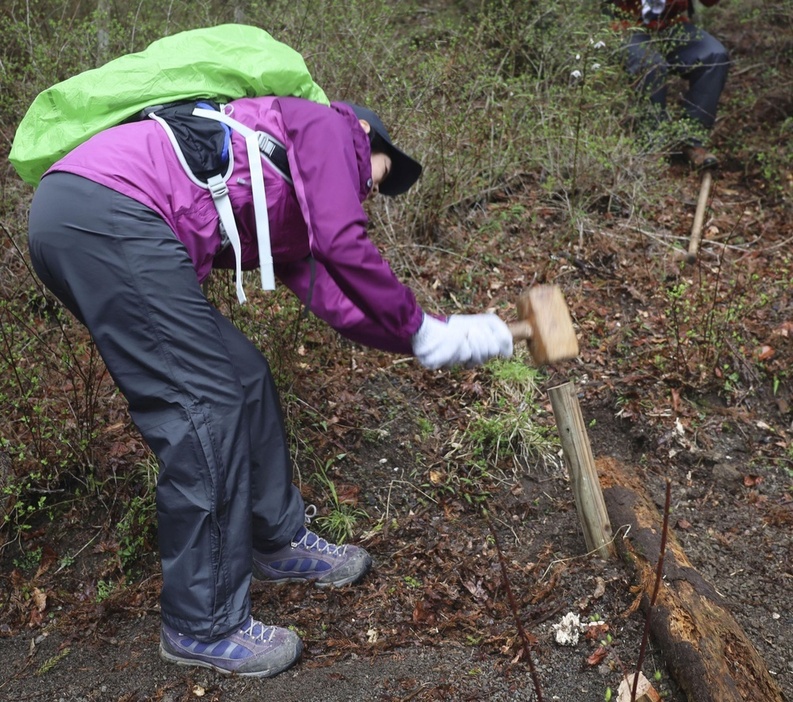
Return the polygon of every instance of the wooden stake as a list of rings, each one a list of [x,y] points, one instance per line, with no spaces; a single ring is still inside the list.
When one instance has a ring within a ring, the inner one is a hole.
[[[568,382],[548,390],[566,462],[570,474],[576,508],[583,531],[588,551],[597,551],[602,558],[607,559],[614,555],[614,550],[610,524],[587,434],[577,397],[577,392],[574,383]]]
[[[701,239],[705,213],[712,185],[713,179],[711,168],[703,171],[700,188],[688,250],[686,261],[693,264],[696,260]]]

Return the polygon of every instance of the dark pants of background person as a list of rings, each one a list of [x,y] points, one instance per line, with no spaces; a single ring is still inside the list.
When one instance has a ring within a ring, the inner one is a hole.
[[[661,32],[633,31],[625,46],[626,56],[626,68],[631,75],[637,78],[637,89],[647,94],[660,123],[667,118],[666,110],[669,73],[679,75],[688,80],[688,89],[683,97],[683,107],[689,117],[708,131],[714,126],[719,99],[725,85],[729,67],[729,56],[725,47],[715,38],[693,23],[681,23]]]
[[[34,197],[30,214],[29,243],[33,265],[41,280],[89,330],[110,373],[127,400],[131,417],[160,463],[157,493],[158,534],[163,577],[161,612],[165,623],[201,641],[212,641],[234,630],[249,616],[252,544],[259,550],[276,549],[290,541],[304,521],[304,504],[292,480],[292,468],[278,397],[266,359],[243,334],[209,304],[202,292],[188,252],[161,217],[141,204],[110,189],[69,173],[54,173],[44,177]]]

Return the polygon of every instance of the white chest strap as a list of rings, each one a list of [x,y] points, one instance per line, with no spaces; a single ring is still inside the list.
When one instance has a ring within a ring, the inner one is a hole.
[[[245,139],[250,171],[262,290],[275,290],[275,280],[270,240],[270,231],[261,154],[271,153],[273,145],[284,146],[268,134],[253,130],[222,112],[197,107],[192,114],[221,122],[240,133]],[[235,255],[236,290],[238,299],[242,304],[246,299],[242,286],[241,253],[241,243],[229,196],[229,192],[224,177],[219,175],[208,180],[208,185],[220,217],[221,223],[225,230]]]

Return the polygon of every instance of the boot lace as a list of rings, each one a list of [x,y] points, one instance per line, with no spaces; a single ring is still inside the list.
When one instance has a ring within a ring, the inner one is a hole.
[[[297,541],[291,541],[292,548],[304,547],[308,550],[312,550],[322,554],[326,554],[330,556],[343,556],[346,552],[347,548],[346,544],[341,546],[330,543],[307,528],[304,528],[301,538]],[[316,516],[317,510],[315,505],[307,505],[305,512],[305,521],[306,527],[311,524],[312,519]]]
[[[257,643],[266,643],[271,641],[276,629],[271,626],[266,626],[252,617],[248,621],[246,626],[239,629],[239,633]]]

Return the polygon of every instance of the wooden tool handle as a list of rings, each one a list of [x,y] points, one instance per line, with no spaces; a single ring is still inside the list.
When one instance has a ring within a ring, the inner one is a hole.
[[[520,321],[508,323],[508,326],[514,341],[529,340],[532,338],[533,334],[532,326],[526,321]]]
[[[712,171],[709,169],[703,172],[700,189],[686,260],[690,263],[696,261],[698,251],[701,239],[707,203],[708,201],[713,180]]]

